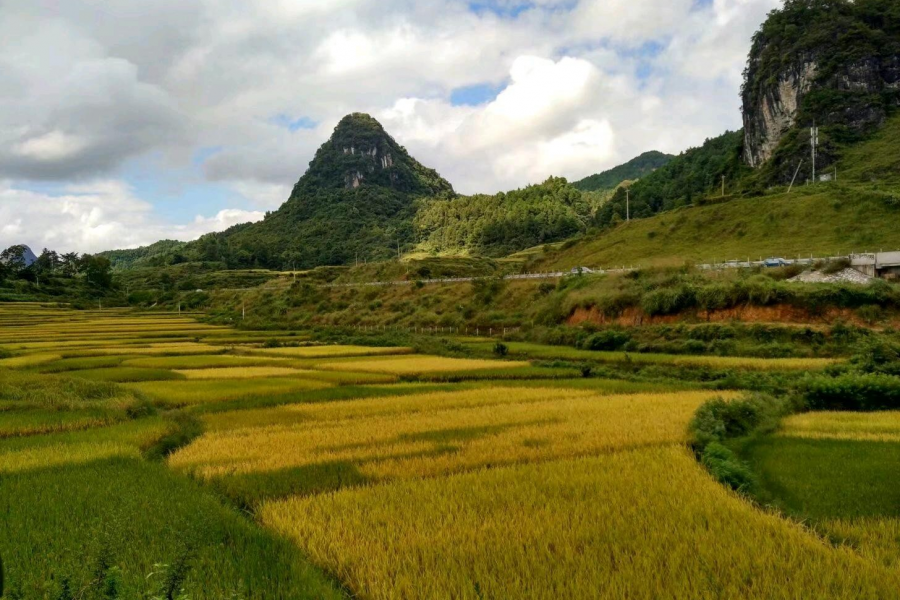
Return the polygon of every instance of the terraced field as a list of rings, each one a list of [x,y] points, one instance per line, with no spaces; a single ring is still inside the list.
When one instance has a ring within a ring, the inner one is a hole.
[[[686,449],[688,423],[701,403],[714,397],[735,398],[741,391],[714,392],[689,383],[590,378],[579,369],[531,364],[567,350],[511,344],[509,359],[418,355],[412,348],[314,344],[300,332],[246,332],[202,324],[191,315],[70,310],[57,306],[0,304],[0,543],[9,598],[602,598],[898,598],[897,515],[822,513],[828,527],[815,531],[756,507],[715,482]],[[871,417],[821,414],[790,417],[770,443],[897,444],[897,415],[886,413]],[[678,357],[680,366],[777,371],[824,368],[827,363]],[[574,357],[615,364],[624,358],[591,353]],[[876,491],[892,502],[887,483]],[[476,351],[488,342],[467,340]],[[674,361],[661,355],[640,360]]]

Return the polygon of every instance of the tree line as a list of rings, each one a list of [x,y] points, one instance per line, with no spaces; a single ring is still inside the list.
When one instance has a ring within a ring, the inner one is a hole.
[[[75,252],[61,253],[45,248],[37,258],[29,265],[27,258],[29,251],[25,245],[13,245],[0,252],[0,282],[9,282],[17,280],[24,280],[38,285],[51,279],[82,279],[88,286],[101,290],[107,290],[112,287],[113,281],[110,259],[100,255],[80,254]]]

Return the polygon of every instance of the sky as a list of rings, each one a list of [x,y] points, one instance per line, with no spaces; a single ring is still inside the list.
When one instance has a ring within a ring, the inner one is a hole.
[[[0,247],[23,242],[35,249],[87,252],[144,245],[160,239],[190,239],[243,222],[258,220],[281,204],[342,115],[357,111],[370,113],[423,164],[435,168],[462,193],[490,193],[538,183],[553,175],[575,180],[620,164],[649,149],[676,153],[741,125],[739,90],[752,35],[778,0],[268,0],[0,0]]]

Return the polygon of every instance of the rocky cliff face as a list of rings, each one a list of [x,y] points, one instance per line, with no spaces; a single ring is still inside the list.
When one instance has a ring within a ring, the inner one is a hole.
[[[824,167],[838,158],[842,146],[859,140],[883,123],[889,113],[900,104],[900,13],[894,0],[868,0],[864,3],[845,0],[786,0],[784,8],[773,12],[754,37],[742,91],[744,132],[743,162],[754,168],[765,166],[771,183],[790,179],[802,159],[807,165],[800,171],[802,178],[809,175],[809,128],[814,121],[820,126],[819,166]]]
[[[331,137],[317,152],[306,173],[296,185],[293,196],[301,198],[328,189],[356,190],[366,186],[377,186],[421,196],[452,194],[452,187],[433,170],[426,168],[409,155],[406,150],[389,135],[375,119],[366,114],[354,113],[346,117],[339,122]]]
[[[754,168],[761,166],[772,156],[783,136],[794,127],[803,98],[812,88],[818,68],[815,60],[794,65],[779,76],[775,82],[767,85],[757,91],[755,98],[745,98],[743,115],[744,127],[744,162]]]
[[[759,167],[772,157],[783,137],[796,125],[806,128],[812,123],[797,123],[806,99],[812,91],[822,96],[843,97],[844,101],[820,110],[810,106],[808,112],[821,126],[840,125],[857,134],[881,125],[886,117],[889,106],[880,101],[872,102],[871,97],[880,99],[888,93],[900,91],[900,56],[889,57],[886,61],[876,57],[865,58],[846,65],[825,78],[819,77],[821,55],[811,54],[797,59],[774,78],[761,81],[756,87],[745,88],[743,116],[745,137],[744,160],[751,167]]]

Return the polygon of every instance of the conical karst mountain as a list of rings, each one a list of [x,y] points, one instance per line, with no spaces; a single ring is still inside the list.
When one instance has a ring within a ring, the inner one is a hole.
[[[453,187],[435,171],[420,164],[369,115],[354,113],[343,118],[336,127],[330,139],[319,148],[307,171],[296,184],[289,199],[261,222],[236,226],[222,233],[205,236],[192,245],[204,260],[222,260],[233,266],[247,266],[308,268],[323,265],[349,264],[357,259],[376,260],[396,255],[398,247],[407,249],[413,241],[413,220],[416,199],[424,197],[453,197]]]

